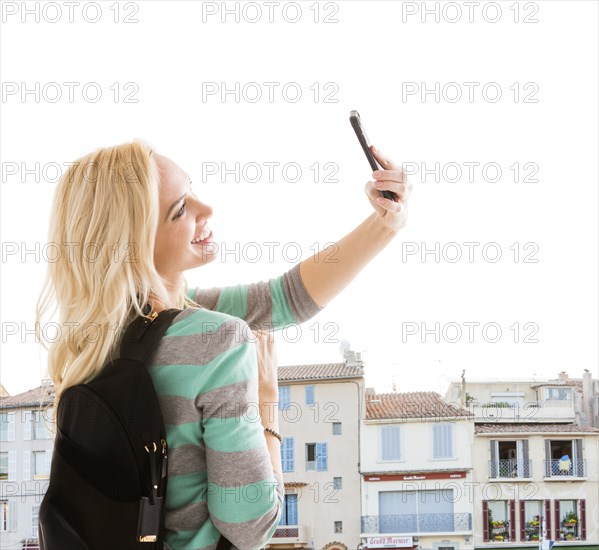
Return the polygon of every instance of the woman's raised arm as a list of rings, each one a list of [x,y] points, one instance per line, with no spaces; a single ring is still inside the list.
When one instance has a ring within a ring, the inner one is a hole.
[[[371,203],[376,211],[351,232],[336,243],[300,263],[301,278],[308,293],[318,306],[323,307],[346,287],[365,266],[382,250],[386,247],[405,224],[407,219],[407,203],[412,187],[406,180],[405,175],[401,167],[372,147],[373,153],[384,169],[373,173],[374,181],[369,181],[366,185],[365,190]],[[398,196],[398,201],[394,202],[381,196],[383,190],[394,191]]]

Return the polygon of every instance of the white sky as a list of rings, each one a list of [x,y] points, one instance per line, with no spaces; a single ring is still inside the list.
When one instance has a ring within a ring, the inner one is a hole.
[[[215,208],[211,225],[217,242],[240,252],[239,263],[232,253],[211,265],[187,273],[189,285],[211,287],[274,278],[293,266],[291,259],[299,246],[305,259],[312,248],[340,238],[371,213],[362,189],[371,172],[348,122],[349,110],[358,109],[371,141],[396,161],[444,168],[439,179],[414,173],[409,225],[342,295],[303,327],[300,340],[292,331],[278,336],[280,365],[340,361],[339,338],[345,338],[366,360],[366,381],[380,391],[432,390],[445,391],[446,376],[495,377],[556,376],[561,369],[579,377],[585,367],[597,374],[597,119],[597,3],[592,1],[482,2],[469,13],[467,3],[357,1],[281,3],[272,6],[272,23],[267,4],[239,2],[240,22],[202,13],[201,2],[145,1],[132,2],[100,2],[101,14],[88,1],[74,7],[71,23],[67,5],[39,3],[40,21],[30,14],[22,23],[21,2],[3,2],[0,64],[2,68],[1,189],[1,382],[12,395],[36,386],[45,374],[44,352],[22,328],[33,329],[34,308],[46,268],[43,256],[54,186],[54,164],[69,163],[92,149],[142,137],[193,175],[195,193]],[[259,164],[264,169],[262,183],[220,181],[220,174],[203,178],[204,163]],[[210,82],[241,88],[251,100],[259,84],[264,97],[258,102],[202,94]],[[303,175],[299,182],[286,181],[279,166],[269,183],[267,163],[299,163]],[[439,83],[440,99],[402,92],[434,86]],[[439,323],[440,342],[431,333],[422,343],[419,330]],[[432,253],[422,259],[418,250],[437,246],[442,253],[437,263]],[[331,171],[328,162],[338,165],[337,184],[322,181]],[[494,338],[497,325],[503,333],[497,343],[486,342],[480,327],[488,323],[486,339]],[[90,97],[98,87],[103,95],[95,104],[83,99],[84,85]],[[291,99],[299,87],[303,96],[295,103],[282,99],[284,85]],[[440,22],[430,13],[423,24],[421,10],[440,8]],[[20,96],[24,86],[34,90],[37,81],[41,96]],[[338,23],[314,23],[315,14],[335,19]],[[263,259],[252,262],[258,248],[248,243],[260,243]],[[222,9],[223,3],[204,2],[204,9]],[[495,178],[494,162],[502,169],[499,181],[484,181]],[[464,170],[461,180],[454,180],[456,163]],[[263,17],[254,24],[242,18],[256,18],[258,5]],[[273,83],[274,101],[269,102],[267,82]],[[319,181],[314,183],[314,162],[320,165]],[[266,242],[278,242],[270,259]],[[297,24],[284,21],[296,17],[298,5],[302,12]],[[23,174],[22,163],[28,168],[39,173]],[[513,181],[517,162],[521,181]],[[22,257],[23,248],[38,251]],[[490,162],[485,178],[480,167]],[[501,100],[490,102],[500,88]],[[128,94],[138,103],[122,102]],[[491,262],[499,247],[501,260]],[[64,97],[52,103],[58,89]],[[451,102],[459,90],[463,99]],[[521,182],[526,175],[538,182]],[[462,260],[451,261],[461,250]],[[138,23],[122,22],[128,16]]]

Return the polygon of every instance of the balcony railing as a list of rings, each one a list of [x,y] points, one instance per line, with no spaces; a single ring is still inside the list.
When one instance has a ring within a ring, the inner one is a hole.
[[[573,420],[575,416],[573,404],[572,400],[546,400],[544,401],[527,401],[522,403],[514,402],[487,402],[471,401],[466,405],[474,414],[476,419],[481,419],[496,421],[523,421],[534,422],[542,419],[561,420]]]
[[[550,460],[545,460],[545,477],[561,477],[565,476],[572,477],[586,477],[586,460],[571,460],[563,461],[559,459],[552,459]]]
[[[307,543],[308,539],[305,525],[280,525],[276,530],[271,540],[271,544],[275,542],[279,544],[286,543]]]
[[[371,516],[362,516],[361,521],[361,531],[363,534],[416,533],[449,533],[459,531],[472,531],[472,519],[470,513],[441,513],[439,514],[415,514],[393,515]]]
[[[489,478],[528,478],[532,477],[532,461],[529,459],[500,459],[502,460],[489,461]]]

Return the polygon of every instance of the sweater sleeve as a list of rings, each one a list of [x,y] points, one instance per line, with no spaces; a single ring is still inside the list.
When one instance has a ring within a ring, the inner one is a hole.
[[[277,278],[251,284],[209,289],[194,288],[188,291],[188,295],[204,308],[229,314],[245,320],[252,330],[278,330],[297,323],[303,323],[318,313],[322,308],[315,303],[308,293],[301,278],[299,263],[289,271]]]
[[[210,517],[215,527],[239,550],[259,549],[269,542],[277,527],[282,514],[284,498],[284,481],[273,470],[258,410],[258,376],[256,350],[254,344],[247,339],[252,335],[243,320],[230,318],[212,335],[224,349],[210,365],[212,373],[211,382],[196,398],[196,407],[200,413],[201,425],[206,452],[207,490],[207,506]]]

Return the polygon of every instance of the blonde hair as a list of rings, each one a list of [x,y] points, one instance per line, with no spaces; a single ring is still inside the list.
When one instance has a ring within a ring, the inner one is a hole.
[[[155,236],[159,217],[159,172],[151,147],[138,139],[130,143],[99,149],[77,160],[60,179],[54,195],[48,242],[58,251],[56,259],[49,262],[46,279],[36,307],[36,329],[38,337],[48,352],[48,370],[55,387],[55,412],[63,391],[73,385],[89,382],[100,373],[105,363],[115,357],[122,334],[127,325],[136,315],[140,315],[150,296],[168,307],[183,308],[187,305],[197,305],[186,297],[186,285],[180,289],[177,303],[170,303],[165,284],[155,268],[153,260]],[[58,311],[58,325],[61,329],[49,346],[38,335],[42,318],[53,304],[52,314]]]

